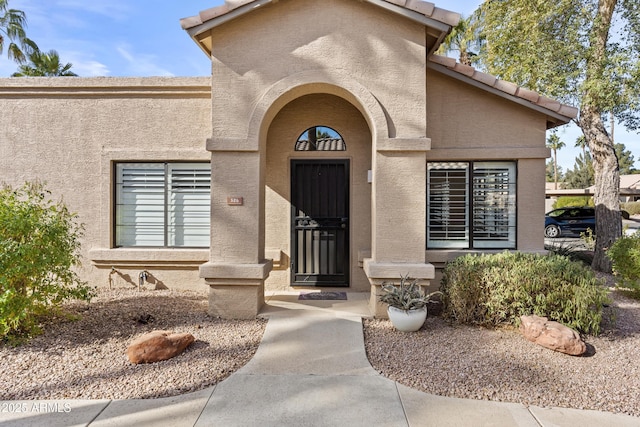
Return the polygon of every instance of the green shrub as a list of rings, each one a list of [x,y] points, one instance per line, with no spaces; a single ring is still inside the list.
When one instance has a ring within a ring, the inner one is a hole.
[[[631,215],[639,215],[640,213],[640,202],[626,202],[621,204],[621,209],[627,212]]]
[[[607,251],[607,256],[612,260],[612,265],[613,273],[620,278],[620,284],[640,292],[640,231],[638,231],[630,236],[621,236]]]
[[[586,266],[590,266],[593,261],[593,251],[595,244],[595,238],[589,228],[586,233],[581,233],[582,242],[569,242],[560,240],[549,243],[545,243],[545,249],[554,254],[567,257],[572,260],[579,262]]]
[[[547,317],[582,332],[597,335],[600,330],[603,304],[607,303],[607,292],[589,268],[564,256],[554,254],[542,255],[513,252],[505,252],[497,254],[467,255],[458,258],[447,264],[444,270],[441,289],[443,293],[443,316],[456,322],[493,326],[501,324],[519,325],[520,316],[533,314]]]
[[[16,190],[6,186],[0,189],[0,339],[9,340],[26,337],[38,332],[38,321],[40,316],[45,315],[56,309],[66,299],[80,299],[89,300],[92,295],[91,289],[79,279],[73,268],[79,264],[79,254],[82,226],[75,223],[77,217],[70,212],[62,202],[55,203],[48,198],[49,194],[40,183],[28,183]]]
[[[594,202],[592,196],[561,196],[554,202],[553,207],[555,209],[564,207],[569,206],[594,206]]]

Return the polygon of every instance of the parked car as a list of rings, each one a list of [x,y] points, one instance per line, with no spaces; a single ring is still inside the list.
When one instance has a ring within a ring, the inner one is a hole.
[[[592,207],[563,207],[548,212],[545,216],[545,229],[544,233],[546,238],[554,238],[562,236],[578,236],[590,229],[595,233],[595,209]]]

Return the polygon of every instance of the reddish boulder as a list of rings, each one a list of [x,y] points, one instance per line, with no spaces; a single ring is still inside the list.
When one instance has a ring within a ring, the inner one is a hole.
[[[152,363],[172,358],[182,353],[189,345],[195,341],[194,336],[188,333],[174,333],[170,331],[153,331],[142,336],[134,340],[127,349],[126,353],[129,360],[134,364],[145,363]]]
[[[554,321],[550,321],[545,317],[533,316],[522,316],[520,329],[523,335],[530,341],[549,349],[571,355],[579,356],[586,352],[586,345],[577,332],[566,326]]]

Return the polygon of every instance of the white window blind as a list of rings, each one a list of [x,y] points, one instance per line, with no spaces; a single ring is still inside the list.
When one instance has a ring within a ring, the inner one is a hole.
[[[177,165],[169,165],[168,227],[168,246],[181,246],[204,247],[209,246],[210,212],[210,182],[211,176],[209,164],[204,168],[197,168],[190,164],[181,164]]]
[[[473,170],[473,246],[477,248],[515,248],[516,232],[516,203],[515,164],[503,162],[474,162]]]
[[[469,221],[467,213],[469,208],[468,185],[469,174],[467,163],[430,163],[428,167],[428,203],[427,234],[428,246],[434,248],[450,247],[459,248],[469,247]]]
[[[427,221],[427,247],[434,248],[516,248],[516,162],[430,162],[427,166],[427,190],[428,194]]]
[[[206,163],[117,163],[116,168],[116,215],[115,234],[116,246],[122,247],[137,246],[160,247],[209,247],[210,211],[210,165]]]

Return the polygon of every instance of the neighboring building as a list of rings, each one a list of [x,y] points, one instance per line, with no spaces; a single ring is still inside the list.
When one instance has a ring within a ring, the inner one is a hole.
[[[626,175],[620,175],[620,202],[634,202],[640,200],[640,174],[628,174]],[[588,190],[595,191],[595,186],[591,186]]]
[[[561,182],[558,183],[558,189],[554,189],[554,183],[547,182],[545,192],[546,196],[545,205],[545,210],[550,211],[559,197],[584,196],[593,196],[595,192],[595,185],[584,189],[564,189]],[[629,174],[620,176],[619,200],[623,203],[628,202],[634,202],[640,200],[640,174]]]
[[[0,80],[0,163],[4,180],[14,185],[37,177],[62,196],[87,226],[82,248],[87,262],[81,274],[94,283],[107,285],[110,280],[136,283],[144,270],[149,282],[175,289],[209,285],[211,314],[229,317],[254,317],[264,302],[264,291],[315,288],[371,292],[371,310],[382,316],[376,297],[380,284],[407,274],[430,282],[445,262],[465,252],[502,250],[543,251],[546,130],[569,122],[577,110],[433,53],[460,16],[418,0],[233,0],[181,21],[184,27],[212,61],[212,78],[44,78]]]

